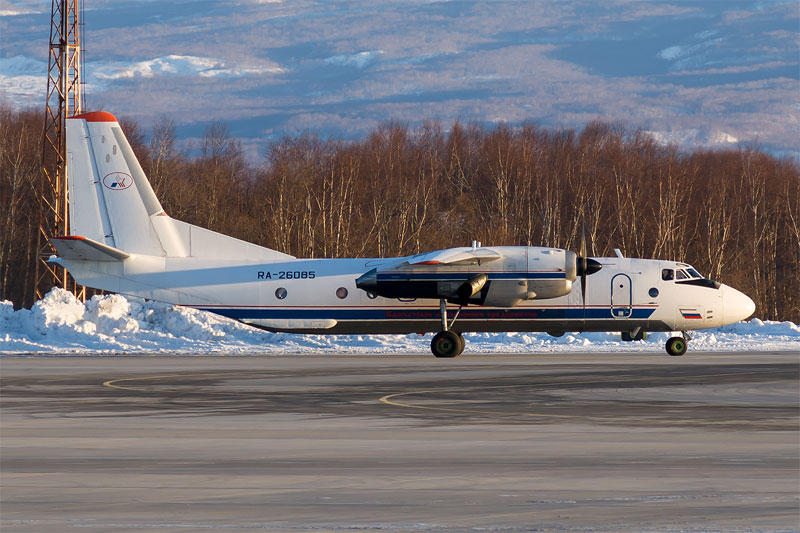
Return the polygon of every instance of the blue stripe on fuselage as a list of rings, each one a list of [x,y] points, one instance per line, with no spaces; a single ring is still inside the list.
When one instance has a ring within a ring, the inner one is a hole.
[[[375,321],[376,320],[427,320],[440,319],[439,309],[406,309],[402,308],[380,309],[327,308],[301,309],[279,308],[208,308],[198,307],[198,309],[218,314],[238,320],[257,319],[322,319]],[[458,320],[515,320],[606,319],[612,318],[610,308],[587,308],[584,316],[584,309],[580,307],[548,308],[476,308],[462,308]],[[648,319],[656,308],[634,308],[627,319]]]

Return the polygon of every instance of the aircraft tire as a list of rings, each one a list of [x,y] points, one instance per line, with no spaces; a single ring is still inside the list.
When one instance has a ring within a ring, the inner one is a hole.
[[[671,337],[666,343],[666,350],[669,355],[674,356],[681,356],[685,354],[688,348],[688,344],[686,340],[681,337]]]
[[[460,350],[463,350],[463,340],[459,341],[459,335],[451,331],[441,331],[435,335],[431,343],[432,354],[438,358],[453,358],[460,354]]]
[[[462,334],[458,332],[456,332],[457,337],[459,342],[459,345],[458,350],[456,355],[460,355],[464,351],[465,347],[465,340]]]

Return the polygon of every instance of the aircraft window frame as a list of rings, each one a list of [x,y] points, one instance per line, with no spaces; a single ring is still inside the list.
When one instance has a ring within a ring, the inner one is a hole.
[[[338,287],[335,293],[338,299],[343,299],[347,298],[348,294],[348,292],[347,288],[343,287]]]
[[[680,281],[682,280],[691,279],[691,278],[688,273],[684,270],[680,269],[676,271],[676,280]]]
[[[703,279],[703,276],[698,273],[694,268],[691,267],[687,269],[687,271],[692,278],[696,278]]]
[[[288,294],[288,292],[284,287],[280,287],[275,290],[275,297],[280,300],[282,300],[286,298]]]
[[[668,269],[662,269],[662,280],[667,281],[673,281],[675,278],[675,273],[674,269],[670,269],[666,268]]]

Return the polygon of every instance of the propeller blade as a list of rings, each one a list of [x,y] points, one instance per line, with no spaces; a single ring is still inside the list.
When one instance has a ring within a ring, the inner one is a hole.
[[[586,246],[585,229],[585,223],[586,222],[582,221],[582,233],[581,237],[580,256],[583,258],[585,258],[587,254]]]
[[[582,303],[585,310],[586,303],[587,276],[593,274],[601,269],[602,267],[601,263],[593,259],[587,257],[587,250],[585,232],[585,222],[582,228],[582,232],[580,250],[580,255],[577,259],[576,264],[577,276],[579,276],[581,281],[581,289]]]
[[[581,289],[582,303],[585,310],[586,304],[586,296],[587,256],[585,230],[585,221],[582,220],[582,229],[580,253],[580,259],[581,263],[580,267],[581,285]]]

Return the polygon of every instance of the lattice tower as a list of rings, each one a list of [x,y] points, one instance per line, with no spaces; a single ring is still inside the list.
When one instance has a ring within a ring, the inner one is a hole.
[[[41,298],[54,284],[72,291],[81,298],[85,298],[85,289],[77,285],[63,268],[47,263],[46,259],[56,252],[49,241],[50,236],[69,235],[69,212],[67,178],[68,168],[66,157],[66,118],[81,113],[83,108],[81,40],[80,41],[82,0],[52,0],[46,106],[41,159],[42,169],[39,192],[40,204],[40,219],[38,239],[39,260],[37,260],[35,298]]]

